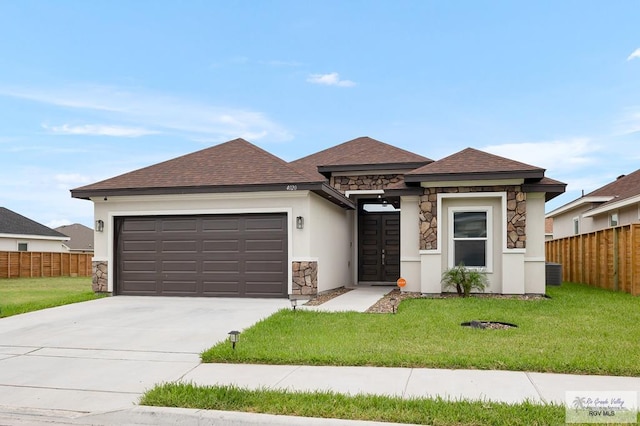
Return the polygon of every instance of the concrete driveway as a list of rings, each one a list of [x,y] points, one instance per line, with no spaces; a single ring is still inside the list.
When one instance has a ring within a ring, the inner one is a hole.
[[[233,329],[241,330],[289,305],[287,299],[178,298],[117,296],[0,319],[0,408],[27,410],[66,410],[70,412],[100,412],[132,407],[144,391],[157,383],[178,380],[199,365],[199,353],[216,342],[227,338],[227,333]]]

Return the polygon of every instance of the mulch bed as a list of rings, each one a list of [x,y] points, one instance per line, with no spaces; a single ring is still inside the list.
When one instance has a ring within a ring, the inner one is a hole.
[[[424,295],[414,292],[402,292],[397,288],[392,290],[366,311],[368,313],[393,313],[393,308],[395,303],[396,309],[401,300],[416,298],[425,298],[438,299],[455,298],[460,297],[455,293],[446,293],[434,295]],[[352,289],[342,287],[324,293],[312,298],[303,305],[308,306],[318,306],[334,298],[352,290]],[[534,300],[538,300],[546,298],[544,295],[509,295],[487,294],[473,294],[468,297],[503,299]]]

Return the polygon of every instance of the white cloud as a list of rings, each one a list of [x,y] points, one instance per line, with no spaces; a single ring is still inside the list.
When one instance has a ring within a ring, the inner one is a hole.
[[[620,136],[623,135],[628,135],[640,132],[640,110],[629,109],[620,120],[616,123],[615,128],[616,126],[615,133]]]
[[[485,146],[482,150],[498,155],[532,165],[544,168],[553,171],[563,171],[583,167],[593,163],[597,160],[594,155],[601,148],[589,138],[573,138],[572,139],[538,142],[505,144]]]
[[[640,58],[640,48],[639,48],[635,50],[627,57],[627,61],[634,60],[632,59]]]
[[[336,71],[332,73],[324,74],[312,74],[307,78],[307,82],[324,85],[344,87],[351,87],[356,85],[356,83],[352,81],[348,80],[341,80],[339,75]]]
[[[184,98],[148,92],[138,89],[126,90],[119,88],[99,86],[71,86],[66,88],[8,89],[0,87],[0,95],[8,96],[71,109],[102,113],[106,120],[131,123],[131,127],[107,126],[58,126],[57,130],[61,133],[88,134],[108,134],[132,137],[132,129],[165,133],[181,133],[192,140],[205,138],[226,140],[249,135],[270,141],[286,141],[292,138],[291,134],[281,126],[271,120],[262,113],[250,110],[221,107]]]
[[[42,123],[43,128],[55,134],[82,135],[102,136],[125,137],[138,137],[160,133],[160,132],[137,127],[129,127],[113,125],[93,125],[95,124],[79,125],[74,126],[72,125],[66,124],[59,126],[50,126]]]

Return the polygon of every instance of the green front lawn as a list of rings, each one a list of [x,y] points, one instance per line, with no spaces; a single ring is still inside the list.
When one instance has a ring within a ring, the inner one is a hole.
[[[374,366],[490,369],[589,374],[640,376],[640,326],[640,297],[565,282],[561,287],[547,287],[550,299],[530,300],[477,298],[413,299],[402,301],[396,314],[329,313],[283,310],[244,331],[234,352],[228,342],[220,342],[202,354],[203,362]],[[490,320],[517,324],[518,328],[503,330],[486,330],[461,327],[460,323],[472,320]]]
[[[530,403],[514,404],[474,401],[463,401],[451,402],[440,399],[404,399],[391,397],[366,395],[348,396],[330,392],[302,392],[298,393],[275,390],[249,390],[226,386],[197,387],[190,384],[164,384],[147,391],[141,399],[141,405],[206,409],[229,411],[239,411],[282,415],[421,424],[440,425],[489,425],[493,426],[540,425],[565,424],[565,407],[558,405],[539,405]]]
[[[5,317],[37,310],[73,303],[85,301],[103,297],[103,295],[96,295],[91,288],[91,278],[83,277],[55,277],[53,278],[31,278],[9,279],[0,279],[0,317]]]

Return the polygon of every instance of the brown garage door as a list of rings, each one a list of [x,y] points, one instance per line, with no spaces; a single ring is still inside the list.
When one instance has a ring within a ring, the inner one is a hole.
[[[175,216],[151,217],[129,217],[117,218],[115,222],[116,280],[116,294],[126,295],[250,297],[286,297],[288,293],[287,214],[245,214],[239,215]]]

